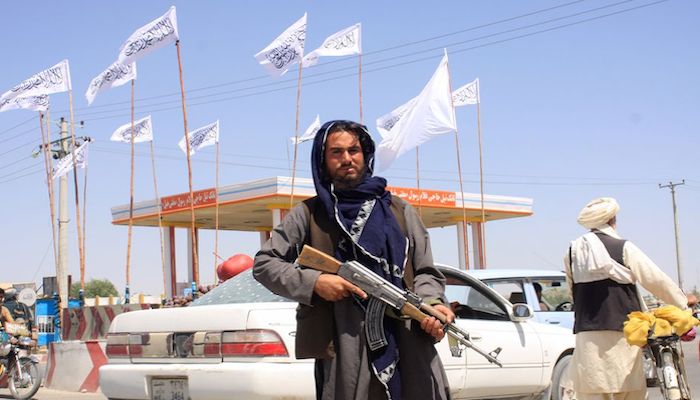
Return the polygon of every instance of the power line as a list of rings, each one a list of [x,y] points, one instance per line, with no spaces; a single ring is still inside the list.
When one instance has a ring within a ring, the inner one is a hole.
[[[658,4],[670,0],[660,0],[579,21],[521,35],[462,49],[452,50],[453,54],[477,49],[560,29]],[[553,7],[543,9],[513,17],[421,40],[407,43],[368,53],[366,54],[374,54],[450,36],[530,16],[577,3],[584,0],[580,0]],[[542,25],[556,21],[577,16],[637,0],[625,0],[623,1],[544,21],[450,44],[449,46],[463,44],[494,36]],[[295,89],[295,85],[291,84],[279,88],[220,99],[190,104],[196,106],[244,98],[286,90]],[[204,99],[249,90],[253,90],[293,82],[293,80],[286,80],[195,97],[195,99]],[[370,73],[434,59],[435,55],[414,60],[366,70],[365,73]],[[441,49],[442,46],[370,62],[365,65],[374,65],[398,58],[404,58]],[[306,86],[356,76],[356,72],[309,82],[307,81]],[[187,92],[199,91],[231,84],[257,80],[264,77],[254,77],[228,83],[214,85],[202,88],[194,89]],[[308,79],[330,74],[334,74],[349,69],[354,70],[355,66],[315,74],[311,74]],[[180,108],[176,106],[149,110],[140,110],[141,113],[155,113]],[[18,127],[30,122],[34,118],[30,118],[0,133],[2,135]],[[90,119],[98,120],[118,118],[126,116],[126,114],[118,114]],[[169,104],[174,104],[176,100],[148,105],[147,107]],[[142,101],[146,99],[159,98],[171,96],[171,93],[137,100]],[[93,115],[111,111],[107,110],[84,113],[83,115]],[[327,62],[321,65],[326,65],[346,60],[340,59],[335,61]],[[19,146],[1,154],[5,154],[23,147]],[[111,105],[125,104],[129,102],[118,102]],[[119,108],[110,112],[118,112]],[[107,105],[93,107],[107,107]],[[22,134],[17,134],[14,138]]]
[[[35,174],[44,172],[46,171],[42,168],[38,169],[38,170],[14,177],[13,178],[0,181],[0,184],[5,183],[11,182],[24,177],[31,175],[35,175]]]
[[[621,177],[608,178],[594,177],[570,176],[538,175],[503,174],[491,173],[484,176],[515,178],[541,179],[564,180],[583,180],[598,181],[601,183],[643,185],[656,183],[657,178],[643,178]],[[229,156],[235,158],[253,158],[259,160],[268,160],[272,161],[287,162],[283,159],[278,157],[268,157],[227,152],[220,152],[221,156]],[[116,149],[98,144],[93,144],[90,149],[98,149],[103,152],[107,153],[130,154],[127,150]],[[180,154],[182,152],[179,147],[171,146],[154,146],[154,148],[163,151],[168,151]],[[453,170],[437,169],[421,169],[421,172],[443,174],[452,174]],[[409,168],[392,167],[393,171],[413,172],[414,170]],[[309,161],[300,160],[299,163],[303,165],[308,165]],[[145,157],[150,155],[146,153],[141,153],[137,152],[138,155]],[[465,175],[473,175],[477,177],[478,173],[468,173]],[[162,157],[162,153],[155,156],[158,158]],[[180,159],[176,157],[171,159]]]
[[[0,136],[1,136],[17,128],[26,124],[35,119],[36,118],[32,117],[16,125],[6,129],[5,130],[0,132]]]
[[[414,45],[479,29],[539,14],[556,9],[567,7],[587,0],[577,0],[571,2],[530,12],[523,14],[491,22],[428,38],[396,45],[377,50],[362,53],[364,57]],[[188,94],[194,92],[217,88],[224,86],[230,86],[258,80],[269,79],[269,75],[259,75],[254,77],[240,79],[187,90]],[[135,100],[137,102],[165,97],[180,96],[181,92],[173,92],[165,94],[140,98]],[[337,63],[347,62],[347,58],[338,58],[333,60],[329,60],[320,65],[314,66],[315,67],[331,65]],[[92,109],[106,107],[113,105],[126,104],[130,104],[129,100],[101,105],[90,106]],[[293,78],[277,82],[294,82]],[[88,108],[87,107],[74,109],[77,111]],[[625,0],[628,1],[636,1],[634,0]]]
[[[198,102],[191,102],[190,107],[204,105],[260,95],[297,88],[292,79],[221,92],[194,97],[194,99],[208,99],[212,97],[289,83],[289,85],[268,90]],[[661,0],[628,8],[578,21],[491,42],[466,48],[452,50],[451,53],[459,53],[523,38],[568,27],[662,3],[670,0]],[[551,22],[574,17],[631,2],[637,0],[625,0],[619,2],[539,22],[454,43],[449,45],[459,45],[503,34],[547,24]],[[462,33],[548,11],[577,3],[584,0],[580,0],[552,7],[489,23],[438,36],[387,48],[391,49],[404,47]],[[315,85],[333,80],[356,76],[355,66],[310,75],[309,79],[313,79],[325,75],[338,73],[351,68],[354,72],[322,79],[307,81],[306,86]],[[410,64],[434,59],[435,55],[374,68],[366,69],[365,74],[404,66]],[[441,49],[443,46],[373,61],[365,65],[374,65],[399,58],[404,58]],[[179,104],[174,106],[148,110],[140,110],[140,113],[154,113],[179,109]],[[128,114],[113,114],[101,117],[91,118],[91,121],[125,117]],[[102,114],[109,112],[118,112],[123,109],[117,109],[84,113],[84,115]],[[0,133],[2,135],[33,120],[31,118]],[[38,141],[36,140],[8,150],[0,155],[4,155]],[[168,101],[145,106],[152,107],[168,104],[173,104],[177,101]],[[219,87],[226,84],[221,84],[192,90],[190,92],[208,88]],[[244,82],[258,79],[257,77],[236,81],[237,82]],[[15,135],[11,139],[18,137],[33,129]],[[166,97],[170,95],[160,95],[151,98]],[[123,104],[123,102],[113,103],[113,105]],[[378,53],[386,50],[371,52]],[[325,65],[333,63],[328,61]]]
[[[34,139],[30,141],[10,149],[4,152],[0,153],[0,156],[11,153],[12,152],[27,146],[30,145],[36,145],[36,143],[40,142],[40,139]]]
[[[625,0],[619,2],[523,26],[510,29],[436,47],[390,57],[365,63],[365,67],[434,51],[441,50],[445,47],[462,45],[468,43],[551,23],[557,21],[587,14],[638,0]],[[560,29],[632,11],[665,2],[670,0],[660,0],[578,21],[500,40],[462,49],[451,50],[452,54],[473,50]],[[274,86],[290,84],[280,88],[202,103],[197,103],[198,105],[230,100],[295,88],[294,79],[286,79],[211,94],[194,97],[191,99],[200,99]],[[305,85],[309,85],[358,75],[353,66],[308,75]],[[369,73],[434,59],[435,55],[410,61],[392,64],[384,67],[367,70],[364,73]],[[189,90],[188,93],[261,79],[262,76],[227,83],[212,85],[207,87]],[[330,74],[335,74],[346,70],[352,70],[352,73],[322,80],[310,82],[307,80]],[[175,96],[175,93],[142,98],[135,101],[139,102],[149,99]],[[169,104],[175,104],[178,100],[174,100],[146,105],[145,107],[151,107]],[[479,28],[479,26],[440,36],[445,37]],[[322,63],[321,66],[339,62],[347,62],[347,58]],[[522,16],[519,16],[483,25],[488,26],[505,21],[521,18]],[[80,115],[91,115],[110,112],[110,110],[83,113]],[[125,101],[99,106],[104,107],[129,103]],[[175,109],[180,107],[177,106],[151,111],[156,112]],[[536,14],[543,10],[522,15],[524,16]],[[379,50],[368,54],[383,52],[385,50]],[[118,108],[112,112],[119,110],[126,110],[126,108]],[[417,42],[433,40],[429,38]],[[75,111],[84,110],[87,108],[79,108]],[[393,46],[398,49],[404,45]]]
[[[509,181],[489,180],[485,183],[494,184],[521,185],[546,186],[635,186],[652,185],[654,181],[638,182],[612,181],[608,182],[553,182],[531,181]],[[280,170],[287,171],[289,167],[277,167],[266,164],[262,165],[258,164],[252,164],[227,161],[220,161],[221,164],[239,167],[246,167],[258,169]],[[93,151],[122,155],[130,155],[130,152],[118,150],[114,151],[92,148]],[[386,175],[386,178],[394,180],[415,180],[415,176]],[[446,182],[451,183],[456,182],[456,179],[438,178],[425,178],[421,180],[437,182]],[[192,162],[207,164],[215,164],[215,160],[202,158],[192,159]],[[158,155],[155,158],[178,161],[183,161],[182,157]],[[135,156],[146,158],[151,156],[148,153],[135,152]],[[310,169],[301,169],[300,171],[310,174]],[[467,180],[468,183],[477,183],[480,181],[476,180]],[[586,179],[594,179],[592,178],[583,178]]]

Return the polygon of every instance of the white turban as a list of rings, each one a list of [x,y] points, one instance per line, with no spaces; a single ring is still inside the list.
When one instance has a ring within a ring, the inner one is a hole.
[[[617,202],[614,198],[604,197],[590,201],[580,212],[577,219],[579,224],[588,229],[594,229],[603,226],[615,216],[619,210],[619,206]]]

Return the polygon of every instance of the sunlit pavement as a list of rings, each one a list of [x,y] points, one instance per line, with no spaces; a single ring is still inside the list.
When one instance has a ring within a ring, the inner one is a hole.
[[[685,356],[685,364],[687,373],[691,387],[691,392],[694,398],[700,396],[700,363],[698,349],[698,340],[691,342],[683,343],[683,347]],[[37,400],[53,400],[62,399],[66,400],[70,399],[83,400],[104,400],[107,398],[100,393],[81,393],[62,391],[47,389],[42,387],[34,397]],[[649,388],[648,393],[649,393],[648,400],[663,400],[659,388]],[[12,399],[8,389],[0,389],[0,399]]]
[[[100,393],[80,393],[47,389],[42,387],[33,398],[37,400],[59,400],[57,399],[68,400],[72,399],[81,400],[103,400],[108,399]],[[13,399],[8,389],[0,389],[0,399]]]

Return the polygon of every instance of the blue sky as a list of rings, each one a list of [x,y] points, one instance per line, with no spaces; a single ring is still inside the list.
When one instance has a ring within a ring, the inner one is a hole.
[[[87,208],[87,278],[108,278],[122,291],[125,282],[126,228],[111,225],[110,207],[129,202],[129,147],[108,141],[113,129],[129,121],[129,85],[101,93],[89,108],[84,93],[90,80],[115,60],[121,44],[134,30],[164,13],[173,3],[177,8],[190,129],[221,120],[221,185],[278,175],[290,176],[287,143],[295,128],[296,68],[279,80],[268,77],[252,56],[308,11],[307,51],[317,47],[328,35],[360,21],[363,31],[363,97],[365,121],[379,140],[373,121],[418,94],[437,66],[446,46],[454,87],[480,77],[485,193],[533,198],[533,217],[490,223],[487,228],[487,260],[491,267],[527,267],[559,269],[568,242],[584,231],[574,222],[579,209],[595,196],[613,196],[620,202],[619,233],[632,240],[675,279],[676,266],[671,197],[657,184],[687,180],[677,191],[682,258],[686,287],[697,286],[700,263],[696,244],[700,238],[700,172],[697,161],[700,89],[698,44],[700,4],[689,0],[557,1],[330,2],[326,1],[158,1],[113,3],[89,1],[53,2],[7,2],[0,6],[0,25],[6,33],[0,37],[0,92],[65,58],[70,61],[76,121],[86,121],[75,133],[95,138],[89,158]],[[0,187],[4,228],[0,233],[4,258],[0,281],[37,281],[54,273],[48,204],[42,158],[30,158],[40,138],[36,113],[19,110],[0,113]],[[161,49],[138,62],[136,118],[153,115],[158,184],[161,196],[188,191],[186,159],[176,144],[183,134],[176,51],[173,46]],[[318,66],[305,70],[301,104],[302,130],[319,114],[322,119],[359,119],[355,57],[322,58]],[[454,137],[447,134],[421,146],[421,187],[458,191]],[[134,229],[132,292],[161,293],[162,282],[158,234],[153,228]],[[457,109],[463,176],[466,192],[479,192],[479,166],[475,108]],[[148,146],[137,146],[135,200],[154,198]],[[456,232],[453,228],[431,229],[435,261],[457,264]],[[198,152],[193,159],[193,177],[196,190],[215,186],[214,147]],[[254,254],[258,245],[258,234],[227,233],[220,236],[219,250],[224,257],[239,253]],[[394,186],[415,185],[415,157],[409,152],[383,173]],[[213,281],[213,233],[203,232],[201,239],[201,276],[204,283]],[[53,120],[68,116],[68,94],[51,95]],[[185,277],[185,232],[180,229],[178,243],[179,278]],[[299,176],[309,177],[309,145],[300,146]],[[78,253],[72,244],[69,262],[74,281],[79,279]],[[76,239],[72,191],[70,240]]]

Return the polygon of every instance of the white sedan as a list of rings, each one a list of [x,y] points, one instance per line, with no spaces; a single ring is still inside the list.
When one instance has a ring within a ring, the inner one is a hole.
[[[118,315],[110,326],[106,350],[109,363],[100,368],[101,391],[110,399],[272,399],[314,399],[313,360],[298,360],[294,358],[295,313],[296,304],[269,292],[254,280],[249,269],[222,284],[187,307],[138,311]],[[498,347],[503,348],[498,357],[503,367],[493,365],[471,349],[464,349],[458,357],[446,338],[436,345],[446,370],[454,399],[514,398],[560,399],[562,374],[566,370],[575,343],[571,331],[533,321],[530,306],[522,305],[515,306],[478,280],[461,271],[448,267],[440,267],[448,279],[447,296],[459,316],[456,323],[470,334],[474,344],[488,352]]]

